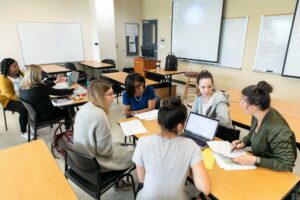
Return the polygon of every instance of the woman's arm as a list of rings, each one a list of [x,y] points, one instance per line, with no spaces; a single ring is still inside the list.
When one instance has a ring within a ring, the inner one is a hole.
[[[142,166],[140,166],[136,165],[136,169],[139,181],[139,183],[144,183],[145,173],[145,168]]]
[[[46,90],[48,95],[54,95],[58,96],[69,95],[73,93],[74,89],[55,89],[46,85],[42,84],[43,85],[45,90]]]
[[[210,180],[203,163],[203,161],[201,161],[196,163],[191,167],[192,171],[193,180],[197,189],[201,191],[206,195],[208,195],[210,192],[211,191]]]
[[[131,106],[129,105],[124,105],[123,113],[128,116],[141,113],[153,110],[154,108],[155,110],[156,99],[152,99],[154,100],[148,100],[148,108],[142,109],[136,111],[132,111],[131,108]]]
[[[223,102],[224,103],[220,103],[217,105],[216,112],[216,119],[218,119],[221,125],[226,126],[232,125],[231,124],[231,122],[229,114],[229,108],[227,104]]]

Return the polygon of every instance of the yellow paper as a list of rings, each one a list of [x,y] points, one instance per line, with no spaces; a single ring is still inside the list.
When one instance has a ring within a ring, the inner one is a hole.
[[[214,161],[214,157],[212,152],[210,148],[205,148],[202,152],[203,159],[204,163],[206,169],[210,169],[209,170],[213,168]]]

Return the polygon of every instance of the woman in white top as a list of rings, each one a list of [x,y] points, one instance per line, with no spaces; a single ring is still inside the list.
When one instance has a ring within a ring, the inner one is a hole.
[[[200,92],[199,97],[198,95],[194,101],[192,108],[192,112],[194,112],[213,118],[218,119],[220,123],[220,125],[228,127],[232,127],[232,123],[229,116],[229,101],[227,96],[222,92],[214,89],[214,81],[211,73],[205,70],[204,70],[199,73],[199,74],[197,78],[197,86]]]
[[[133,160],[136,164],[137,173],[140,184],[143,184],[143,188],[139,192],[136,199],[151,200],[157,199],[162,200],[184,200],[189,198],[185,191],[185,182],[190,169],[192,169],[193,180],[197,189],[201,191],[206,195],[210,193],[210,181],[202,160],[201,151],[199,147],[193,140],[183,137],[178,136],[183,130],[187,115],[187,109],[181,102],[180,98],[172,97],[163,101],[162,106],[159,110],[158,115],[158,122],[161,128],[160,134],[156,135],[143,137],[139,140],[134,153]]]

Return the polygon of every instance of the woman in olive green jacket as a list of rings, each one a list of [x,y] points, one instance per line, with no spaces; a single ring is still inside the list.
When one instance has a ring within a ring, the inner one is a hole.
[[[233,159],[233,161],[242,164],[255,164],[259,166],[272,169],[278,171],[292,171],[297,155],[295,135],[291,130],[285,119],[275,109],[270,107],[270,93],[274,90],[269,84],[264,81],[260,81],[257,85],[252,85],[247,87],[242,90],[242,97],[240,103],[241,106],[247,114],[252,114],[252,120],[249,134],[241,141],[236,140],[232,142],[232,148],[243,148],[247,146],[251,146],[253,154],[247,154]]]

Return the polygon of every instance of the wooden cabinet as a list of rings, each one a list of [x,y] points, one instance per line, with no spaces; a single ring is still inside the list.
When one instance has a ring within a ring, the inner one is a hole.
[[[144,70],[153,69],[155,69],[157,65],[157,62],[161,63],[159,62],[161,61],[148,59],[140,58],[135,58],[134,61],[134,70],[135,72],[140,74],[145,77],[145,74]]]

